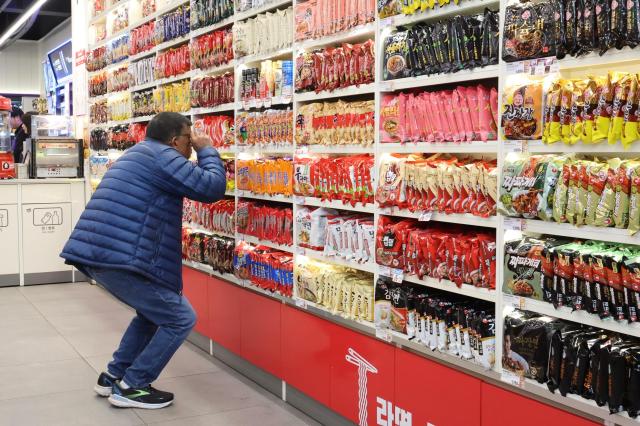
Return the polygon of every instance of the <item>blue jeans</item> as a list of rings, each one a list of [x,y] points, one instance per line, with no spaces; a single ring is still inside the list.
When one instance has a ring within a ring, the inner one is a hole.
[[[141,275],[121,270],[85,267],[86,274],[100,284],[115,297],[135,310],[137,314],[130,323],[108,367],[108,372],[117,378],[121,378],[131,387],[142,388],[155,381],[174,354],[182,344],[196,323],[196,315],[188,300],[180,294],[158,285]]]

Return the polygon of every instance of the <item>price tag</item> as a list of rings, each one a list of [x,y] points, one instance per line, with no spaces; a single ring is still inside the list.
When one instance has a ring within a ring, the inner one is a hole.
[[[544,63],[539,63],[539,64],[535,66],[534,73],[534,75],[538,76],[542,76],[546,74],[545,65]]]
[[[524,377],[522,376],[507,370],[503,370],[501,376],[501,380],[514,386],[521,387],[519,388],[524,388]]]
[[[404,278],[404,271],[401,269],[391,269],[391,277],[393,282],[398,283],[402,283],[402,282]]]
[[[310,151],[309,150],[308,146],[304,146],[296,149],[296,154],[301,154],[299,155],[306,154]]]
[[[379,274],[387,277],[391,277],[391,268],[390,268],[386,266],[379,266],[379,271],[378,269]]]
[[[395,22],[395,17],[390,17],[386,19],[385,19],[380,22],[380,27],[383,28],[394,26]]]
[[[296,249],[296,253],[300,255],[306,255],[306,251],[304,247],[297,246]]]
[[[525,153],[528,152],[528,141],[522,140],[506,140],[508,141],[504,141],[504,146],[506,151],[509,152]]]
[[[418,220],[422,222],[426,222],[431,220],[433,213],[434,212],[425,212],[421,214],[420,215],[418,219]]]
[[[391,342],[392,340],[392,335],[389,329],[376,329],[376,337],[387,342]]]
[[[305,204],[306,200],[305,201],[305,197],[296,195],[295,197],[294,195],[294,203],[297,204]]]
[[[392,82],[386,82],[381,84],[381,90],[384,91],[394,91],[394,86]]]
[[[308,307],[307,301],[303,299],[296,298],[295,301],[295,305],[298,307],[305,309],[309,308]]]
[[[522,219],[516,218],[505,218],[504,221],[504,226],[505,230],[510,230],[521,231],[525,230],[523,228],[524,221]]]

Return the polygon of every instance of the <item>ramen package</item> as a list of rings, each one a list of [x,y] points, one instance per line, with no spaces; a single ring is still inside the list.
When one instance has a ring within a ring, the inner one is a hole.
[[[532,81],[525,85],[514,85],[506,87],[503,99],[502,126],[504,135],[506,139],[518,140],[529,139],[535,140],[541,138],[543,130],[542,123],[542,83],[538,81]]]
[[[407,31],[400,31],[386,38],[383,54],[384,63],[383,64],[383,80],[391,80],[410,76],[410,71],[408,61],[408,54],[409,48]]]
[[[544,2],[536,4],[526,1],[520,3],[509,5],[506,10],[503,41],[503,59],[507,62],[511,62],[555,55],[554,2]]]
[[[537,156],[521,155],[505,161],[503,166],[502,181],[499,198],[498,209],[504,215],[515,217],[534,218],[538,216],[539,207],[544,210],[545,218],[548,213],[548,200],[544,200],[542,207],[540,202],[542,197],[545,182],[549,184],[548,196],[551,191],[551,185],[556,183],[545,178],[546,166],[541,171],[538,166],[551,160],[549,156]]]
[[[609,129],[608,138],[609,144],[615,144],[623,139],[623,133],[625,129],[625,122],[629,122],[629,118],[633,105],[633,101],[635,96],[637,80],[635,75],[627,73],[615,73],[612,80],[613,94],[613,98],[611,118],[611,125]]]

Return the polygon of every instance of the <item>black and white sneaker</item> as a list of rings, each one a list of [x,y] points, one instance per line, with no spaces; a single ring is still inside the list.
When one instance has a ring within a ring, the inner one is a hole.
[[[113,386],[111,395],[108,402],[117,407],[128,408],[157,409],[166,407],[172,403],[174,399],[174,394],[158,390],[150,386],[143,388],[132,388],[124,389],[120,386],[120,382],[116,382]]]
[[[99,377],[97,383],[94,388],[94,391],[99,395],[103,397],[109,397],[112,393],[112,388],[117,380],[108,374],[104,372],[102,372]]]

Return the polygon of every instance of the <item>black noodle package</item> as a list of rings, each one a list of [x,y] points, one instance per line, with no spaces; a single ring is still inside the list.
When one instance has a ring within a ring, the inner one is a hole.
[[[626,19],[626,31],[625,35],[626,35],[627,44],[632,48],[636,47],[640,42],[640,0],[627,0]]]
[[[564,324],[563,326],[554,331],[551,339],[549,352],[548,377],[547,386],[552,393],[560,387],[561,379],[561,373],[563,370],[563,361],[566,357],[565,352],[565,345],[569,344],[571,337],[581,332],[581,327],[576,324]]]
[[[505,318],[502,366],[506,369],[516,374],[536,380],[541,383],[545,383],[547,379],[547,369],[548,365],[550,337],[556,328],[560,327],[561,323],[555,319],[523,311],[514,311]]]
[[[481,49],[482,65],[484,66],[497,63],[499,39],[499,17],[497,12],[493,12],[486,8],[484,14],[484,19],[482,23],[482,44]]]
[[[583,367],[581,375],[580,365],[584,365],[588,367],[589,341],[593,342],[602,335],[602,331],[590,331],[592,330],[566,335],[564,339],[562,361],[561,360],[559,391],[564,397],[569,393],[580,393],[584,383],[584,378],[588,369]],[[580,361],[580,357],[586,355],[586,358]]]
[[[626,33],[625,29],[626,25],[627,5],[627,0],[612,0],[610,4],[611,22],[610,20],[611,29],[611,36],[609,40],[609,48],[613,48],[622,49],[626,44]]]
[[[595,0],[595,4],[596,38],[598,43],[597,46],[599,50],[599,54],[602,55],[607,51],[612,44],[611,39],[611,26],[610,17],[611,17],[609,0]]]
[[[408,32],[400,30],[396,33],[388,37],[385,41],[383,61],[384,59],[383,72],[384,80],[389,80],[407,77],[410,76],[410,69],[408,63],[408,54],[409,50],[408,39]]]
[[[516,4],[509,5],[506,10],[503,44],[503,59],[508,62],[551,56],[556,55],[555,26],[554,16],[556,12],[553,2],[547,2],[535,4],[531,2],[523,2]]]
[[[626,409],[630,417],[635,418],[637,417],[640,410],[640,347],[637,346],[626,350],[626,359],[629,377],[627,387]]]

